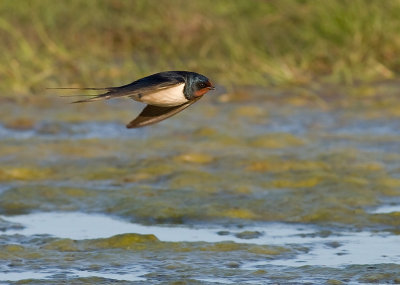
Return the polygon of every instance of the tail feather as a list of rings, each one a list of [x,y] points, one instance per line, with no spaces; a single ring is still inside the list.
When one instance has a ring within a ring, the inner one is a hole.
[[[112,97],[109,95],[111,95],[115,89],[115,87],[94,88],[92,87],[76,87],[78,88],[72,87],[57,87],[53,88],[48,88],[46,89],[61,90],[106,90],[107,92],[102,94],[96,95],[65,95],[61,97],[66,97],[85,96],[92,96],[91,98],[75,101],[70,103],[81,103],[90,102],[108,99]]]
[[[114,87],[105,87],[101,88],[87,87],[49,87],[45,89],[58,90],[106,90],[110,91],[114,89]]]
[[[65,90],[69,89],[80,90],[102,90],[107,92],[97,95],[71,95],[71,97],[76,96],[91,96],[91,98],[79,100],[71,103],[81,103],[92,102],[102,100],[106,100],[111,98],[115,98],[127,96],[133,96],[135,93],[135,91],[129,89],[125,90],[120,87],[116,87],[94,88],[77,88],[61,87],[58,87],[54,88],[46,88],[49,89],[61,89]],[[69,97],[68,95],[66,96],[62,96],[65,97]]]
[[[106,100],[111,98],[111,93],[113,93],[109,91],[109,92],[102,94],[86,99],[75,101],[71,103],[81,103],[92,102],[102,100]]]

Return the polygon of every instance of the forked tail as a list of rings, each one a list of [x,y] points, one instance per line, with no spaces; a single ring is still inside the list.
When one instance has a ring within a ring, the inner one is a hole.
[[[91,98],[79,100],[71,103],[80,103],[91,102],[110,99],[112,97],[111,94],[114,93],[115,88],[114,87],[100,88],[83,88],[63,87],[57,87],[55,88],[48,88],[46,89],[66,90],[107,90],[107,92],[97,95],[81,95],[83,94],[75,95],[65,95],[60,97],[71,97],[90,96]]]

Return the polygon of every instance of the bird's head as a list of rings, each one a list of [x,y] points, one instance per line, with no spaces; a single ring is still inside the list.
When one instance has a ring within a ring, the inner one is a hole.
[[[191,99],[202,96],[211,90],[214,90],[215,88],[208,78],[200,74],[192,72],[193,73],[190,73],[186,80],[186,93],[190,99]]]

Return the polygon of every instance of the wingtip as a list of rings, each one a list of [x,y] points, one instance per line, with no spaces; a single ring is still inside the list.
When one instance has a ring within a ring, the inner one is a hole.
[[[146,126],[146,124],[141,124],[139,121],[139,123],[134,120],[134,121],[131,122],[126,125],[127,130],[128,129],[132,129],[139,128]]]

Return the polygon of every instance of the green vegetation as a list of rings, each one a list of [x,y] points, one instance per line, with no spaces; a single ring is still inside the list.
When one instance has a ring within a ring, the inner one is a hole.
[[[135,1],[111,0],[76,0],[64,1],[42,0],[23,0],[19,1],[2,1],[0,8],[0,40],[1,44],[0,61],[0,95],[42,93],[45,87],[58,86],[106,86],[127,83],[136,78],[159,71],[176,69],[193,70],[209,75],[213,80],[225,85],[249,84],[262,85],[289,83],[307,83],[314,79],[341,82],[351,82],[355,80],[375,80],[392,78],[400,73],[400,17],[400,1],[359,0],[345,1],[272,0],[268,1],[221,0],[217,1],[207,0],[187,1],[183,0]]]

